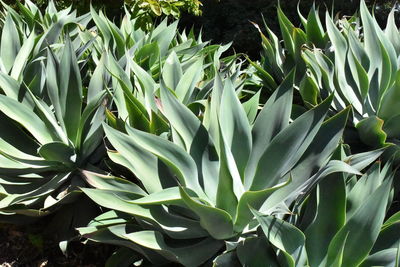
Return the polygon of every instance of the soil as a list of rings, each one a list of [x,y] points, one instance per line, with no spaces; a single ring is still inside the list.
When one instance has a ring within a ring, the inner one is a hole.
[[[114,247],[110,246],[94,244],[88,244],[84,245],[80,242],[73,242],[69,247],[67,256],[63,255],[57,243],[48,238],[44,237],[38,230],[31,227],[8,225],[0,225],[0,267],[34,267],[67,266],[78,266],[85,267],[104,266],[107,259],[113,252]]]

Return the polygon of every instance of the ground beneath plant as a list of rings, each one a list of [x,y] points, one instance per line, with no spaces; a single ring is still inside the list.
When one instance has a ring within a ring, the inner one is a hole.
[[[69,251],[67,256],[63,255],[58,246],[58,243],[46,238],[37,230],[21,226],[0,225],[0,267],[34,267],[65,266],[79,266],[83,267],[104,266],[107,259],[113,251],[113,247],[102,245],[88,245],[84,246],[80,242],[76,242],[69,246]]]

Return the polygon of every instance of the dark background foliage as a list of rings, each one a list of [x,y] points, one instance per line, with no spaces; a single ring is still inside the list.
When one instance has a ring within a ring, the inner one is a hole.
[[[211,40],[215,43],[227,43],[233,41],[233,49],[237,52],[247,53],[254,58],[259,57],[260,45],[259,35],[256,29],[249,21],[255,22],[261,26],[263,25],[262,14],[270,28],[279,35],[279,27],[276,15],[276,8],[278,0],[269,1],[265,0],[202,0],[203,6],[203,15],[199,17],[189,14],[184,14],[180,21],[181,28],[191,28],[193,25],[197,33],[202,28],[204,40]],[[81,13],[88,12],[91,2],[96,9],[103,8],[109,16],[115,20],[119,20],[124,0],[56,0],[55,2],[58,7],[65,7],[71,4]],[[300,10],[305,17],[313,3],[320,7],[320,12],[325,12],[327,6],[330,10],[334,6],[334,12],[343,15],[353,15],[359,5],[359,0],[300,0]],[[384,24],[388,13],[395,4],[397,0],[366,0],[367,4],[371,7],[375,6],[375,14],[381,24]],[[281,1],[281,6],[287,16],[298,25],[300,24],[297,12],[297,6],[298,0],[287,0]],[[31,0],[41,7],[47,6],[48,0]],[[7,3],[15,3],[15,0],[6,0]]]
[[[226,43],[233,40],[236,52],[243,52],[249,54],[252,58],[257,58],[261,49],[259,35],[256,28],[248,21],[254,21],[261,26],[263,25],[262,14],[270,28],[279,35],[279,27],[276,12],[278,0],[269,1],[265,0],[255,0],[251,1],[245,0],[222,0],[218,2],[215,0],[203,0],[203,16],[197,17],[188,15],[182,18],[182,25],[190,26],[194,24],[196,29],[202,28],[203,30],[205,39],[211,39],[217,43]],[[325,12],[327,6],[330,11],[334,5],[334,14],[338,13],[341,15],[350,15],[354,14],[359,6],[359,0],[315,0],[300,0],[300,9],[304,17],[307,15],[313,3],[320,7],[320,12]],[[396,2],[392,0],[378,0],[376,1],[366,0],[367,4],[372,8],[375,3],[375,12],[380,23],[384,23],[389,12]],[[297,9],[298,0],[281,1],[281,7],[290,20],[296,25],[300,25]]]

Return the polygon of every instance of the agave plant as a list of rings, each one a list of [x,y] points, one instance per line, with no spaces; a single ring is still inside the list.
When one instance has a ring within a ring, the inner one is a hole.
[[[1,73],[1,88],[4,95],[0,95],[1,122],[4,127],[0,134],[1,145],[0,150],[1,157],[0,170],[1,181],[0,190],[1,194],[0,209],[2,215],[22,214],[32,216],[42,216],[46,215],[62,203],[67,203],[76,198],[78,187],[83,185],[82,181],[76,174],[77,168],[83,168],[91,162],[95,163],[99,160],[91,156],[99,146],[103,138],[101,124],[105,116],[103,102],[106,92],[100,87],[90,87],[87,95],[83,96],[82,82],[76,52],[68,38],[65,47],[55,51],[48,49],[46,67],[42,61],[44,75],[38,83],[46,85],[46,90],[41,94],[35,94],[29,85],[20,83],[10,76]],[[2,219],[9,220],[3,216]]]
[[[350,103],[354,107],[353,121],[363,142],[371,146],[383,146],[387,141],[395,143],[400,133],[397,128],[397,121],[398,113],[394,104],[399,99],[397,93],[399,86],[399,69],[398,60],[400,51],[399,32],[394,21],[394,10],[389,16],[386,30],[381,29],[374,18],[370,15],[364,2],[360,6],[361,21],[354,19],[349,21],[342,19],[338,28],[329,16],[327,16],[327,29],[331,44],[330,50],[324,52],[316,50],[305,51],[304,57],[310,69],[310,76],[317,88],[321,88],[318,94],[322,96],[333,90],[337,91],[334,109],[339,110]]]
[[[195,110],[199,110],[203,102],[210,96],[215,79],[207,80],[204,73],[207,65],[203,63],[204,58],[200,57],[186,68],[180,61],[174,50],[168,57],[165,63],[162,67],[162,73],[160,79],[155,79],[133,60],[127,59],[127,67],[134,76],[132,84],[130,77],[115,60],[113,57],[108,57],[108,69],[111,75],[111,81],[113,89],[110,95],[113,97],[118,114],[115,116],[114,112],[107,112],[110,123],[116,128],[123,129],[124,120],[131,126],[144,131],[161,134],[162,132],[167,131],[169,127],[162,115],[160,111],[159,100],[159,96],[154,97],[154,93],[157,92],[161,85],[170,89],[181,103]],[[232,75],[235,85],[235,89],[241,90],[245,80],[242,75],[241,64],[233,63],[235,71]],[[230,75],[230,70],[218,71],[222,75]]]
[[[0,46],[0,72],[18,81],[23,86],[28,84],[33,94],[42,97],[44,91],[46,75],[43,63],[43,59],[47,54],[48,46],[57,49],[65,44],[69,37],[77,54],[80,59],[84,60],[84,56],[91,43],[91,42],[84,43],[79,37],[79,33],[89,22],[91,18],[86,15],[77,18],[77,14],[69,9],[58,11],[56,10],[52,1],[50,3],[45,13],[43,15],[36,6],[28,0],[24,6],[18,2],[20,12],[17,12],[3,3],[4,11],[5,9]]]
[[[134,173],[134,179],[128,176],[124,179],[85,171],[82,176],[96,189],[81,189],[96,203],[112,210],[95,219],[88,227],[79,229],[80,233],[91,240],[125,246],[134,250],[154,264],[168,260],[188,266],[196,266],[213,260],[221,251],[226,243],[229,252],[229,244],[243,238],[257,226],[250,208],[260,209],[270,214],[286,213],[290,204],[312,184],[333,171],[359,172],[342,161],[328,161],[339,141],[347,118],[348,110],[344,111],[324,122],[325,115],[331,103],[332,97],[290,123],[294,73],[292,72],[265,105],[257,117],[258,101],[254,101],[246,107],[240,103],[231,81],[227,79],[224,83],[219,79],[213,90],[210,102],[206,103],[202,121],[174,97],[170,90],[162,86],[160,90],[160,101],[161,111],[170,124],[171,130],[168,135],[154,135],[125,125],[126,134],[104,124],[107,138],[115,149],[108,152],[110,159]],[[137,179],[138,185],[128,180]]]
[[[86,42],[92,39],[94,34],[100,37],[96,40],[95,45],[97,52],[97,57],[101,56],[106,46],[118,61],[121,66],[125,66],[128,57],[132,58],[143,68],[154,76],[158,76],[163,65],[169,55],[174,51],[182,63],[187,63],[195,61],[199,57],[206,57],[207,63],[214,63],[213,59],[220,59],[222,53],[227,50],[230,46],[211,45],[207,42],[202,41],[201,34],[196,38],[192,29],[187,35],[186,31],[177,32],[178,21],[169,24],[166,19],[147,32],[135,26],[137,18],[133,16],[126,9],[120,25],[117,25],[108,19],[101,11],[96,12],[92,6],[90,13],[96,25],[93,30],[83,32],[81,38]],[[229,65],[233,57],[229,57],[223,60],[225,65]]]
[[[280,29],[280,36],[282,36],[282,42],[278,37],[268,26],[264,20],[264,25],[267,31],[267,35],[264,35],[259,25],[253,23],[260,33],[263,48],[260,62],[254,62],[248,59],[254,69],[253,71],[261,80],[263,86],[270,91],[274,91],[277,87],[292,70],[296,68],[296,77],[295,81],[298,87],[306,72],[306,65],[302,57],[302,51],[308,46],[312,47],[323,48],[327,47],[327,37],[319,17],[319,10],[313,5],[307,17],[303,17],[300,12],[298,12],[302,22],[303,28],[295,27],[284,13],[278,4],[277,13]]]
[[[95,74],[105,78],[109,87],[110,95],[113,99],[115,106],[107,113],[110,123],[117,127],[127,121],[130,126],[152,133],[161,133],[167,130],[168,126],[160,113],[154,93],[159,89],[161,83],[173,91],[179,100],[186,105],[198,109],[201,102],[208,97],[215,82],[217,73],[224,77],[235,77],[234,81],[236,88],[241,88],[245,81],[245,75],[236,56],[221,58],[222,53],[227,50],[230,46],[211,45],[202,41],[200,36],[196,40],[192,31],[187,35],[185,31],[177,33],[177,22],[168,25],[166,19],[150,32],[146,32],[135,28],[135,20],[127,12],[119,28],[106,18],[102,12],[97,13],[92,8],[91,12],[98,29],[95,34],[98,38],[94,41],[95,53],[91,54],[94,62],[100,62],[105,68],[96,70]],[[85,31],[82,35],[82,39],[89,42],[93,34]],[[104,51],[104,47],[110,48]]]
[[[261,34],[263,42],[265,56],[261,59],[261,65],[252,62],[256,73],[262,80],[265,87],[270,90],[274,90],[288,71],[296,67],[297,71],[296,84],[306,106],[311,107],[315,106],[332,93],[335,95],[332,108],[336,112],[342,110],[351,105],[353,109],[351,120],[358,131],[358,135],[364,143],[372,147],[384,146],[388,143],[398,143],[399,130],[396,123],[398,115],[394,104],[397,100],[398,76],[399,67],[398,62],[400,50],[399,32],[394,20],[394,9],[389,15],[386,29],[382,30],[375,19],[369,12],[365,2],[361,0],[360,11],[360,17],[356,15],[352,17],[334,20],[327,11],[325,21],[325,29],[322,25],[318,11],[313,7],[306,19],[299,13],[305,31],[295,27],[279,8],[278,14],[283,40],[282,46],[277,37],[268,29],[269,38]],[[396,148],[392,146],[392,151],[397,152]]]
[[[393,194],[392,187],[394,173],[390,169],[390,164],[380,168],[380,163],[375,163],[360,179],[340,173],[331,174],[321,181],[305,203],[301,214],[290,215],[298,219],[292,223],[252,210],[256,217],[264,234],[255,235],[239,243],[236,251],[224,255],[225,259],[238,259],[229,261],[230,267],[236,263],[246,266],[260,266],[260,260],[270,266],[391,266],[398,266],[400,259],[400,237],[398,233],[400,222],[398,213],[385,220],[387,211],[392,201]]]
[[[2,15],[2,48],[1,57],[4,65],[8,72],[13,64],[18,53],[23,46],[27,54],[34,48],[28,49],[30,46],[26,47],[25,43],[34,41],[35,47],[33,56],[43,51],[47,46],[54,45],[59,42],[64,44],[67,35],[71,39],[76,47],[81,47],[80,43],[77,38],[80,30],[86,28],[91,19],[89,14],[79,16],[70,8],[58,11],[55,7],[53,1],[50,1],[46,11],[42,14],[38,7],[30,1],[26,0],[24,5],[18,2],[19,12],[2,2],[2,6],[4,11]]]

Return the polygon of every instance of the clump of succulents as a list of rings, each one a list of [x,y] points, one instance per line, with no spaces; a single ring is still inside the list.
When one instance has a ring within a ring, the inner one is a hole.
[[[61,232],[61,224],[78,230],[83,239],[119,246],[105,265],[112,266],[175,264],[194,266],[398,266],[400,253],[399,212],[393,209],[398,193],[396,157],[382,157],[387,142],[397,142],[398,134],[396,101],[399,86],[398,71],[400,38],[392,13],[385,31],[381,29],[362,2],[360,12],[362,18],[333,19],[327,13],[324,28],[317,9],[313,6],[307,18],[301,17],[304,30],[294,26],[278,7],[278,14],[283,43],[268,29],[268,37],[262,35],[264,54],[260,64],[250,60],[246,68],[238,55],[221,57],[230,46],[211,45],[189,31],[178,32],[176,23],[163,22],[148,31],[137,27],[138,18],[127,11],[119,26],[95,9],[80,17],[70,8],[58,11],[53,3],[43,13],[29,0],[17,12],[5,4],[2,16],[0,51],[0,221],[14,222],[56,214],[56,229]],[[343,133],[355,127],[364,143],[379,149],[355,154],[353,144],[347,145]],[[66,240],[76,233],[70,232],[60,239]]]

